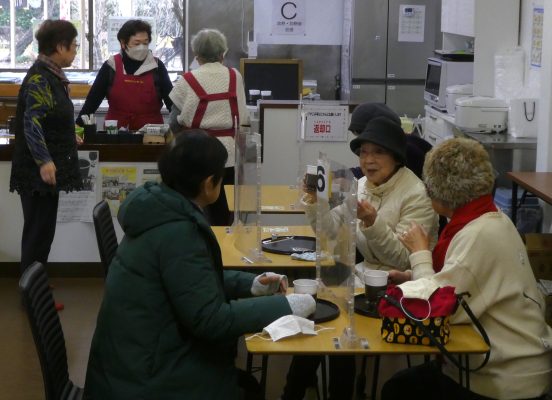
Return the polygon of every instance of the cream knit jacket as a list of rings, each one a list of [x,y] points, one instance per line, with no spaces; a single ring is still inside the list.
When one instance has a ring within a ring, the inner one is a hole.
[[[523,242],[509,218],[500,212],[490,212],[469,223],[455,235],[449,246],[442,271],[434,275],[430,250],[413,253],[410,257],[414,279],[421,277],[431,277],[440,286],[450,285],[455,287],[457,293],[468,292],[472,295],[466,300],[488,334],[491,342],[491,355],[488,364],[481,370],[471,374],[471,390],[481,395],[498,399],[536,398],[548,390],[552,381],[552,329],[544,321],[545,303],[536,283]],[[452,319],[452,323],[470,323],[470,319],[460,307]],[[444,371],[454,380],[458,380],[458,370],[448,363]],[[475,367],[480,364],[483,356],[470,356],[470,366]]]

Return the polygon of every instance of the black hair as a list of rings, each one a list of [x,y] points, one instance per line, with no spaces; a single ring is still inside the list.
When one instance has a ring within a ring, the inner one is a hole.
[[[152,33],[150,24],[145,21],[138,19],[131,19],[124,23],[117,33],[117,39],[127,45],[132,35],[142,32],[147,32],[149,41],[151,44],[152,36],[151,38]]]
[[[52,20],[48,19],[41,24],[35,35],[38,42],[38,49],[39,53],[49,56],[53,54],[57,51],[57,46],[61,45],[67,49],[69,49],[74,39],[77,37],[78,33],[75,27],[71,22],[63,20]]]
[[[219,140],[200,129],[192,129],[179,134],[166,148],[158,162],[158,167],[163,183],[188,198],[193,199],[199,195],[201,183],[212,174],[214,184],[218,184],[223,177],[225,166],[228,156],[227,150]]]

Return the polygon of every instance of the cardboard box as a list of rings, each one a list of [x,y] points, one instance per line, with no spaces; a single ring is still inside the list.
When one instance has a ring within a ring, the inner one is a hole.
[[[536,279],[545,279],[552,280],[552,234],[539,234],[532,233],[528,234],[525,234],[525,239],[526,247],[530,262]]]

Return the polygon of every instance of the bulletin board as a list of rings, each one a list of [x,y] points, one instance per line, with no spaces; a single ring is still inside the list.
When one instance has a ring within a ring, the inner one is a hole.
[[[342,45],[342,35],[344,8],[344,0],[254,0],[254,21],[255,43],[260,44],[286,44],[309,45]]]

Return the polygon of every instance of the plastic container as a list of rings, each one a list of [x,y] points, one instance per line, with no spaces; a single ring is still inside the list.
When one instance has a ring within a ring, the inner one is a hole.
[[[529,233],[539,231],[540,225],[542,220],[543,214],[537,198],[533,196],[526,196],[525,201],[517,208],[517,216],[516,227],[520,233]],[[494,200],[497,207],[501,209],[502,212],[511,218],[512,194],[512,190],[508,188],[497,188],[495,194]],[[518,190],[518,205],[523,193],[522,190]]]
[[[273,99],[272,95],[272,91],[270,90],[263,90],[259,93],[261,93],[261,99],[264,100],[271,100]]]
[[[257,89],[250,89],[249,92],[249,99],[248,104],[256,106],[257,105],[257,101],[261,98],[261,91]]]

